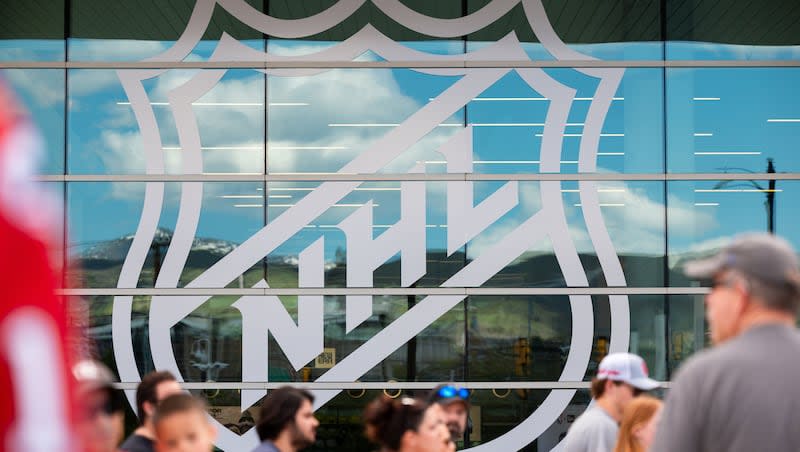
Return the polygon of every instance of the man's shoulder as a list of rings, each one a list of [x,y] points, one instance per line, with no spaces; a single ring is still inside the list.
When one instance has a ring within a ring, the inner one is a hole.
[[[697,352],[682,365],[676,375],[676,380],[696,377],[709,378],[717,373],[730,372],[732,363],[738,366],[747,366],[748,362],[756,366],[765,360],[769,360],[775,353],[770,354],[768,350],[775,352],[778,347],[785,351],[792,350],[800,353],[800,331],[793,328],[783,328],[772,326],[766,326],[749,331],[721,344]]]
[[[565,452],[608,451],[612,451],[618,428],[616,422],[598,406],[592,406],[576,419],[569,429],[563,444],[563,449]]]
[[[141,435],[136,434],[132,434],[119,447],[120,451],[125,452],[150,452],[154,451],[154,445],[153,441],[146,437]]]
[[[613,419],[598,406],[593,406],[584,411],[584,413],[575,420],[570,429],[570,433],[576,434],[580,434],[596,430],[617,429],[617,424]]]

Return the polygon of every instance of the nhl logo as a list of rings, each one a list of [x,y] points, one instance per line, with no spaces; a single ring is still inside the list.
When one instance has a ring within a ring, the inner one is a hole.
[[[264,74],[285,77],[309,76],[329,69],[309,69],[309,62],[350,62],[369,50],[390,62],[423,61],[415,71],[456,81],[393,129],[374,140],[339,170],[340,174],[367,175],[379,172],[507,74],[514,72],[534,91],[550,101],[541,138],[539,169],[543,173],[560,173],[562,145],[570,107],[575,100],[576,90],[557,81],[540,68],[502,63],[531,61],[513,33],[485,48],[458,55],[429,55],[392,41],[369,24],[347,40],[309,55],[283,56],[259,52],[224,34],[208,61],[224,63],[264,61]],[[427,296],[317,378],[316,382],[354,382],[467,297],[465,288],[479,287],[540,241],[549,240],[568,286],[585,288],[589,283],[568,230],[559,180],[541,180],[540,186],[541,208],[492,243],[440,286],[454,291]],[[373,271],[399,252],[401,256],[401,287],[410,287],[426,273],[426,180],[411,176],[400,183],[400,218],[374,238],[373,202],[366,202],[334,226],[347,238],[347,287],[373,288]],[[323,295],[300,293],[296,323],[275,295],[244,295],[232,305],[242,314],[242,382],[268,382],[267,333],[271,333],[293,367],[299,369],[324,351]],[[196,294],[210,288],[224,288],[361,185],[363,180],[326,180],[185,286]],[[171,49],[149,60],[155,63],[181,61],[193,50],[206,29],[217,5],[245,24],[271,37],[295,39],[318,34],[348,19],[366,0],[342,0],[323,12],[305,19],[285,20],[263,15],[242,0],[198,0],[186,29]],[[593,60],[567,47],[553,31],[540,0],[494,0],[480,10],[459,19],[439,19],[421,15],[396,0],[373,0],[374,5],[399,24],[425,35],[457,39],[481,29],[500,18],[519,3],[545,50],[558,60]],[[450,179],[446,181],[447,253],[454,253],[520,203],[518,181],[508,181],[475,206],[472,181]],[[202,175],[204,166],[199,129],[191,105],[217,85],[228,69],[204,69],[168,93],[182,150],[184,174]],[[210,295],[153,295],[149,315],[150,352],[157,369],[169,370],[183,380],[172,346],[170,329],[209,299]],[[197,231],[203,199],[203,181],[182,182],[178,219],[155,288],[176,288]],[[164,75],[168,69],[120,70],[119,77],[135,113],[143,141],[148,174],[165,174],[161,137],[151,103],[142,83]],[[582,68],[574,70],[599,81],[584,123],[578,166],[580,172],[595,172],[600,131],[624,70],[615,68]],[[164,182],[148,182],[140,222],[117,283],[119,288],[135,288],[157,229],[164,198]],[[526,420],[499,437],[473,450],[516,450],[527,445],[558,419],[575,394],[575,389],[555,389]],[[559,381],[582,381],[589,363],[593,337],[593,313],[590,295],[569,295],[573,323],[571,345]],[[608,285],[625,286],[620,263],[601,216],[594,182],[579,182],[583,215]],[[131,335],[132,296],[115,297],[112,324],[115,359],[123,382],[140,381]],[[470,175],[473,171],[473,125],[457,129],[438,148],[449,175]],[[297,254],[298,288],[324,288],[325,236],[320,236]],[[611,352],[627,351],[629,328],[627,296],[611,295]],[[345,329],[350,332],[373,315],[372,295],[347,294]],[[229,451],[249,450],[258,443],[254,428],[241,436],[218,424],[218,447]],[[267,393],[263,390],[244,389],[241,404],[243,411]],[[341,393],[341,389],[314,390],[317,409]],[[410,174],[425,174],[425,166],[408,159],[405,171]],[[269,289],[263,279],[253,289]],[[282,62],[287,67],[271,68],[270,62]]]

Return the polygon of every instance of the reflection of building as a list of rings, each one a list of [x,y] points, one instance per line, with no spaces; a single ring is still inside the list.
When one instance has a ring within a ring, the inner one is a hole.
[[[251,348],[269,345],[267,384],[337,375],[332,384],[355,383],[319,410],[328,451],[359,443],[358,415],[367,399],[381,392],[359,383],[467,381],[480,412],[481,442],[497,440],[517,426],[529,432],[546,430],[524,423],[561,379],[579,388],[592,376],[598,359],[618,343],[643,355],[655,377],[667,381],[677,366],[705,343],[701,289],[679,274],[682,260],[711,251],[735,232],[765,228],[763,188],[775,203],[769,223],[795,243],[796,154],[784,144],[798,141],[798,70],[785,61],[797,61],[800,11],[785,4],[755,5],[737,0],[723,8],[710,1],[610,2],[471,1],[335,2],[106,2],[86,1],[7,4],[0,33],[0,68],[29,106],[48,143],[44,180],[63,194],[72,255],[83,260],[81,294],[89,298],[90,326],[101,356],[128,382],[154,367],[175,367],[187,382],[202,383],[210,403],[234,423],[242,394],[214,383],[240,384],[245,369],[242,315],[232,304],[242,296],[277,296],[293,322],[298,322],[298,296],[323,296],[322,345],[308,339],[297,349],[312,356],[322,347],[336,349],[335,367],[299,369],[272,338]],[[727,180],[754,181],[756,191],[731,191]],[[131,334],[130,351],[112,342],[115,330]],[[564,377],[565,364],[573,353],[587,357]],[[348,357],[358,356],[363,371],[342,370]],[[406,312],[427,310],[413,322],[397,327]],[[583,406],[588,396],[580,390],[564,407]],[[388,330],[386,345],[358,354]],[[764,171],[764,159],[777,159],[783,172]],[[744,54],[765,67],[738,67]],[[500,450],[536,447],[529,438]],[[358,245],[363,259],[346,265]],[[244,444],[223,431],[225,444]],[[744,168],[746,175],[723,172],[722,168]],[[366,293],[372,311],[357,303]],[[367,269],[354,276],[353,263]]]

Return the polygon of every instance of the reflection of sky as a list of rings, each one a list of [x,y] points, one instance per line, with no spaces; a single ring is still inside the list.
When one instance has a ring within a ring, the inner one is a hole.
[[[271,172],[334,172],[459,79],[401,69],[340,69],[305,77],[267,77],[253,70],[231,70],[193,106],[202,144],[206,172],[263,173],[266,164]],[[660,69],[628,68],[604,122],[599,146],[598,171],[605,172],[662,174],[665,166],[671,172],[765,172],[766,158],[774,158],[778,172],[798,170],[792,147],[800,134],[796,72],[794,68],[672,69]],[[652,181],[601,183],[600,203],[612,240],[620,252],[661,255],[665,247],[663,203],[667,202],[668,247],[671,253],[704,248],[738,231],[765,229],[763,192],[715,192],[715,182],[669,182]],[[416,162],[424,162],[428,173],[444,172],[443,157],[436,151],[466,122],[473,125],[475,173],[537,173],[541,136],[549,101],[512,71],[454,114],[381,172],[408,172]],[[69,96],[68,165],[70,174],[142,174],[145,169],[137,122],[114,70],[69,70],[66,77]],[[134,232],[143,200],[143,183],[73,183],[68,190],[71,237],[78,244],[111,239]],[[207,183],[198,235],[242,242],[264,223],[263,183]],[[64,70],[5,70],[4,74],[17,89],[48,140],[49,157],[43,172],[59,174],[63,170]],[[598,80],[571,69],[546,69],[550,77],[577,90],[562,147],[562,173],[576,173],[580,133]],[[70,40],[70,56],[76,59],[140,59],[162,52],[170,44],[122,42],[122,50],[105,42]],[[471,242],[471,253],[478,253],[540,208],[537,183],[520,183],[520,204]],[[336,224],[356,207],[331,208],[278,251],[294,254],[323,234],[328,240],[327,259],[343,244],[343,233],[318,226]],[[430,249],[443,249],[446,235],[445,183],[428,183],[427,242]],[[664,53],[660,42],[579,46],[579,50],[600,58],[658,59]],[[363,191],[353,193],[339,203],[355,205],[374,199],[376,225],[389,225],[398,220],[399,190]],[[181,173],[180,142],[169,105],[154,105],[168,173]],[[592,250],[583,227],[576,182],[563,182],[562,189],[574,240],[582,251]],[[152,102],[166,102],[168,93],[202,71],[173,70],[143,83]],[[788,225],[798,220],[789,205],[791,183],[778,182],[784,191],[777,194],[777,230],[793,239]],[[332,44],[282,41],[267,45],[272,52],[287,54],[313,52]],[[289,191],[269,200],[267,215],[270,220],[283,213],[304,194]],[[415,49],[444,55],[463,51],[463,41],[414,42]],[[174,229],[179,193],[176,183],[167,192],[161,226]],[[188,59],[207,60],[217,43],[201,42]],[[475,183],[475,201],[479,203],[502,184]],[[746,54],[734,46],[717,46],[717,54],[727,59]],[[688,52],[693,48],[686,43],[668,43],[668,52]],[[540,59],[538,44],[525,44],[529,56]],[[697,54],[710,51],[709,44],[694,44]],[[364,187],[399,187],[399,183],[373,183]],[[309,185],[283,183],[284,189]],[[786,54],[779,49],[771,54],[777,59]],[[260,51],[261,41],[246,43]],[[481,43],[469,43],[470,51],[481,47]],[[767,57],[763,48],[752,53]]]

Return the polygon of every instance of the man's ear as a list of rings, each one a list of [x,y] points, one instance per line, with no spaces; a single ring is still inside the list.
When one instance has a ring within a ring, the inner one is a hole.
[[[152,419],[153,416],[155,412],[155,405],[149,402],[150,401],[145,401],[142,406],[146,416],[146,419]]]
[[[738,281],[735,283],[738,290],[739,295],[734,302],[736,303],[735,308],[738,314],[742,314],[747,310],[751,303],[750,296],[749,285],[742,281]]]
[[[216,427],[212,423],[208,422],[207,421],[207,426],[210,437],[213,443],[214,442],[216,441],[218,435],[218,431]]]

